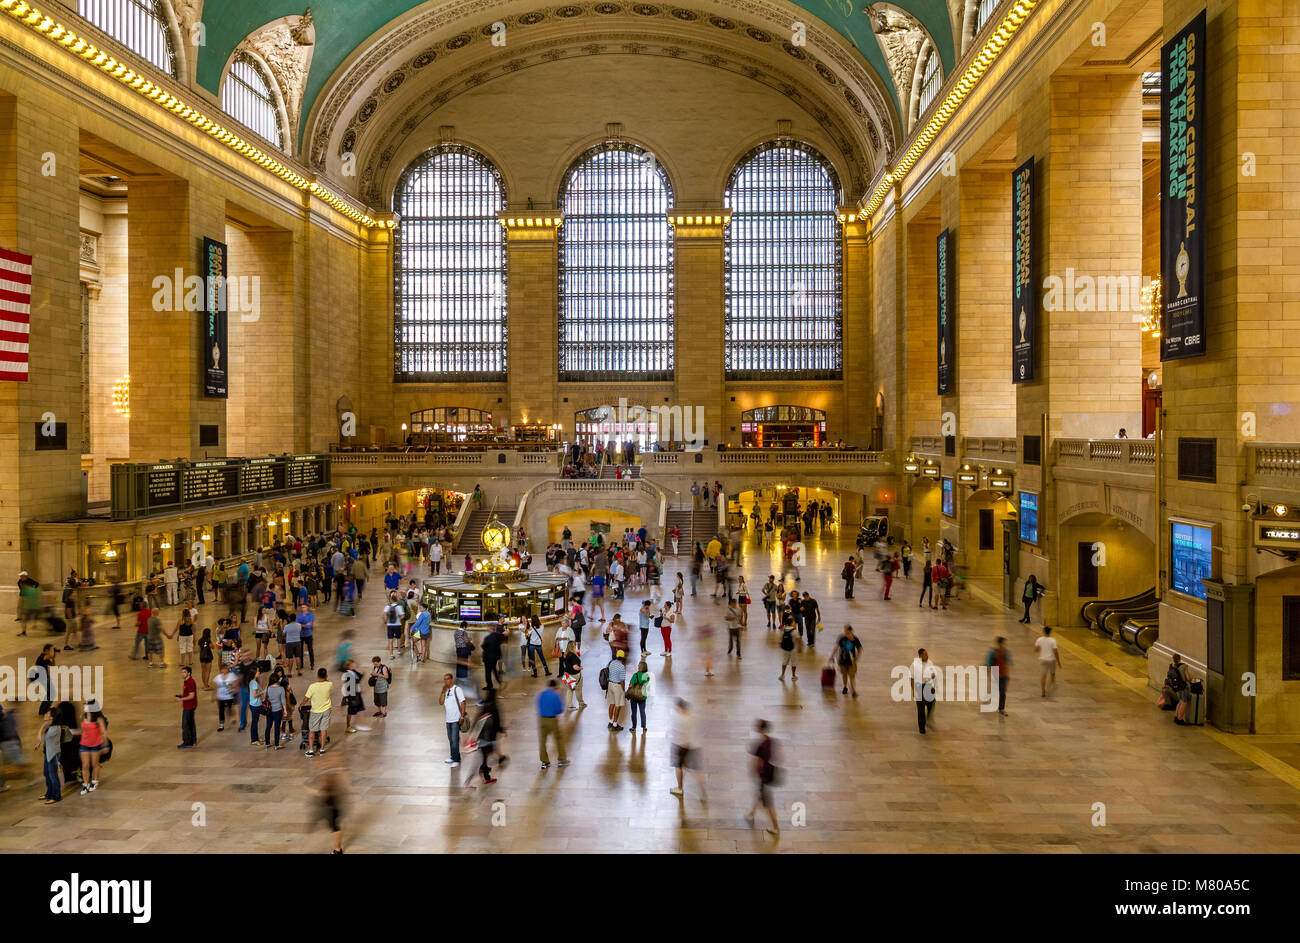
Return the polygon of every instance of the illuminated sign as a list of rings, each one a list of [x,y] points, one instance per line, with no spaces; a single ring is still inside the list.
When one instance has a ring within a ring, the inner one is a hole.
[[[1206,598],[1206,591],[1202,580],[1213,577],[1212,527],[1180,522],[1171,522],[1171,584],[1174,591],[1202,600]]]
[[[977,481],[977,477],[974,473],[962,472],[957,475],[957,482],[965,484],[975,484]]]
[[[1257,523],[1256,528],[1256,545],[1263,547],[1277,547],[1291,549],[1300,548],[1300,522],[1290,524]]]
[[[1009,477],[990,477],[988,481],[989,487],[993,489],[1004,490],[1009,490],[1013,484]]]

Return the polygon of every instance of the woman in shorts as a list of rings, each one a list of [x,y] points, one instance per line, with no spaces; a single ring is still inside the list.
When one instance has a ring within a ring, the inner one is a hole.
[[[205,628],[198,642],[199,654],[199,659],[201,667],[203,690],[212,690],[211,680],[212,666],[214,659],[213,645],[210,628]]]
[[[277,611],[265,608],[257,610],[255,628],[255,660],[261,660],[263,656],[269,653],[269,640],[272,629],[272,619],[277,616]]]
[[[107,724],[94,702],[86,702],[81,721],[81,736],[79,749],[82,769],[82,783],[81,794],[85,795],[97,788],[101,755],[107,743]]]
[[[193,663],[194,639],[194,631],[193,610],[184,609],[176,628],[176,632],[178,639],[179,663],[182,667],[192,667]]]

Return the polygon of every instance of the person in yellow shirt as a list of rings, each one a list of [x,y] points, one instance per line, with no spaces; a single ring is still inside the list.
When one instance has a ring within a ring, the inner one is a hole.
[[[308,742],[306,756],[314,756],[313,745],[314,740],[319,740],[319,752],[324,755],[331,712],[333,683],[328,680],[327,668],[322,667],[317,670],[317,680],[306,689],[305,696],[310,702]]]
[[[722,544],[716,536],[711,539],[706,548],[706,555],[710,562],[716,565],[716,562],[722,551]]]

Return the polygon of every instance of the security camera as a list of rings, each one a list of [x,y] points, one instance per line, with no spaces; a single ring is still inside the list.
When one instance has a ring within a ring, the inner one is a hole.
[[[1248,513],[1254,511],[1253,505],[1249,503],[1244,503],[1242,506],[1242,511]]]

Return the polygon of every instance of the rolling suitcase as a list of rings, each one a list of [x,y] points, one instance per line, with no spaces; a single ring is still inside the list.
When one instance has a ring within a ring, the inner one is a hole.
[[[1193,680],[1189,687],[1189,699],[1187,703],[1185,722],[1189,725],[1205,725],[1205,709],[1204,686],[1200,680]]]
[[[836,672],[833,666],[828,664],[823,667],[821,673],[821,687],[826,688],[834,688],[836,681]]]

